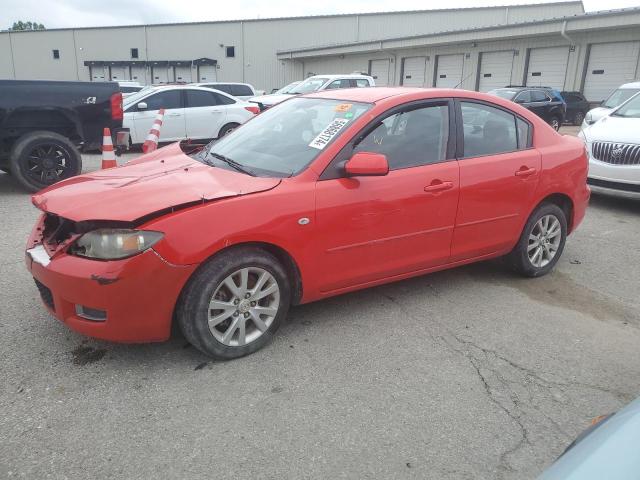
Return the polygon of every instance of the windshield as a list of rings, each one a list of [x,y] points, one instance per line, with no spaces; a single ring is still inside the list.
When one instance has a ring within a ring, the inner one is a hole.
[[[294,98],[265,111],[238,129],[211,144],[197,158],[208,163],[215,161],[217,166],[226,167],[221,156],[253,175],[274,177],[288,177],[297,174],[305,169],[325,147],[338,137],[352,123],[373,105],[362,103],[349,103],[337,100],[306,98]]]
[[[518,90],[506,89],[497,89],[487,92],[489,93],[508,100],[512,100],[516,95],[518,92]]]
[[[274,92],[272,93],[277,94],[283,94],[290,93],[291,90],[302,82],[298,81],[297,81],[289,84]]]
[[[640,118],[640,94],[638,94],[618,109],[611,114],[612,116],[630,118]]]
[[[624,89],[619,89],[615,91],[603,102],[602,106],[608,108],[614,108],[620,105],[640,91],[640,89],[630,88],[626,88]]]
[[[289,91],[288,93],[293,94],[305,94],[317,91],[322,85],[329,80],[325,78],[312,77],[304,81]]]

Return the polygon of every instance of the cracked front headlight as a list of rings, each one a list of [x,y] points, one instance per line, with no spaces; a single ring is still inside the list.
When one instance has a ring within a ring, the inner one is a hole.
[[[148,231],[128,229],[119,229],[106,228],[96,230],[83,234],[72,246],[69,252],[74,255],[95,259],[108,260],[122,259],[139,254],[150,248],[163,237],[163,233],[154,231]]]

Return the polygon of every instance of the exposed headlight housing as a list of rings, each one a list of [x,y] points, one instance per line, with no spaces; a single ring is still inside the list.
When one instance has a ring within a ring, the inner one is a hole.
[[[71,254],[83,257],[104,260],[113,260],[127,258],[141,253],[149,249],[163,237],[163,233],[154,231],[148,231],[128,229],[103,228],[91,231],[82,235],[71,247],[69,251]]]

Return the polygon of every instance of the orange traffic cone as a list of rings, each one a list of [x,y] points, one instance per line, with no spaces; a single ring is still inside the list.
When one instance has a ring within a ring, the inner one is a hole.
[[[159,140],[160,132],[163,122],[163,117],[166,109],[160,109],[158,113],[150,131],[142,147],[143,153],[148,153],[153,151],[157,149]]]
[[[101,168],[104,169],[110,168],[117,167],[117,163],[114,150],[110,129],[108,128],[104,128],[103,133],[102,158],[102,163]]]

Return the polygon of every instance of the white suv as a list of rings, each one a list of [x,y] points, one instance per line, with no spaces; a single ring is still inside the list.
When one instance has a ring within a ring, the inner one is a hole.
[[[611,110],[619,106],[633,96],[640,92],[640,82],[633,82],[631,83],[623,84],[610,95],[607,99],[602,102],[601,106],[592,109],[586,114],[581,127],[583,129],[593,124],[606,115],[611,112]]]
[[[294,96],[324,90],[345,88],[371,87],[375,86],[375,81],[371,76],[358,74],[333,74],[329,75],[316,75],[308,78],[284,94],[275,94],[253,97],[248,101],[259,104],[262,111],[263,110]]]

